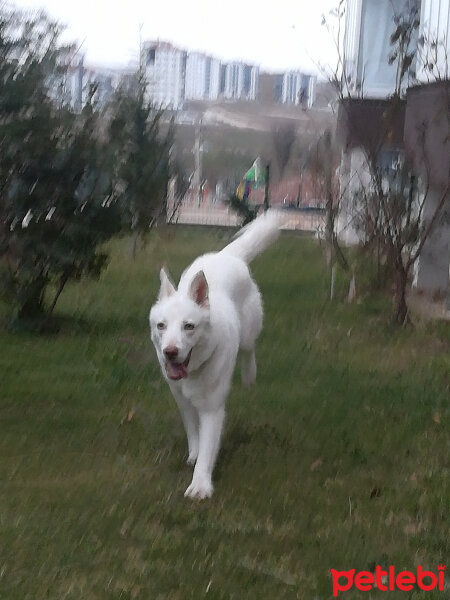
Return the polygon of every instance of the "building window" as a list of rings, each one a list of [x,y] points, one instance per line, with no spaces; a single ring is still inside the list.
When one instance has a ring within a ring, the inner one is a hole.
[[[397,63],[389,64],[393,48],[391,41],[391,37],[395,29],[394,16],[403,14],[406,16],[419,4],[419,0],[364,0],[362,4],[361,27],[361,34],[360,38],[357,83],[363,94],[380,92],[382,95],[394,91],[397,77]]]

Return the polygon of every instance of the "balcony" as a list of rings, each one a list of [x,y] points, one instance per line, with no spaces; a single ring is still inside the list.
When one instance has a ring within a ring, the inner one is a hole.
[[[356,148],[362,148],[374,154],[378,153],[381,148],[390,149],[398,149],[403,147],[403,139],[406,101],[397,98],[391,99],[373,99],[345,98],[339,106],[337,125],[337,135],[340,143],[346,151]]]

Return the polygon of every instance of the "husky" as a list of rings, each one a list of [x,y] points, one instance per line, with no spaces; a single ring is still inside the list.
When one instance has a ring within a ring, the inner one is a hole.
[[[183,272],[177,290],[164,267],[160,272],[160,288],[157,302],[152,306],[149,316],[151,335],[163,376],[168,384],[180,411],[187,437],[188,449],[188,464],[194,466],[192,481],[185,492],[185,497],[202,500],[213,495],[212,473],[219,448],[225,415],[225,406],[238,353],[241,352],[241,375],[243,384],[249,387],[256,379],[255,343],[262,329],[263,311],[261,294],[249,271],[248,264],[278,238],[281,221],[275,212],[268,211],[241,230],[233,241],[219,252],[205,254],[199,257]]]

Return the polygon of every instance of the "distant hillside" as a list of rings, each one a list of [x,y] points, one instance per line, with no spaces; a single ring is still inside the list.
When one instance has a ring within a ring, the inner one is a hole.
[[[187,124],[193,124],[200,118],[205,125],[225,125],[241,129],[251,129],[261,131],[268,131],[287,122],[292,123],[298,131],[314,129],[320,131],[327,127],[334,127],[335,117],[331,110],[319,109],[311,109],[305,110],[299,106],[271,103],[236,101],[221,101],[219,102],[192,102],[186,103],[185,110],[178,115],[178,121]]]
[[[326,129],[335,130],[335,116],[330,110],[316,109],[304,110],[300,107],[256,102],[222,102],[188,102],[183,111],[176,113],[176,153],[178,162],[186,174],[191,174],[194,170],[194,149],[196,124],[201,120],[202,160],[202,178],[207,180],[212,187],[220,180],[234,181],[239,179],[251,165],[256,157],[260,156],[264,164],[270,163],[272,181],[278,181],[281,175],[279,153],[283,151],[283,138],[294,140],[282,167],[285,176],[298,174],[310,147]]]

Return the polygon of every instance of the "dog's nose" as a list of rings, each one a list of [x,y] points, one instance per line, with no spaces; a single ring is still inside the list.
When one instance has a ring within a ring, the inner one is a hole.
[[[165,355],[167,359],[171,360],[175,359],[178,355],[178,350],[176,346],[169,346],[164,349],[164,355]]]

